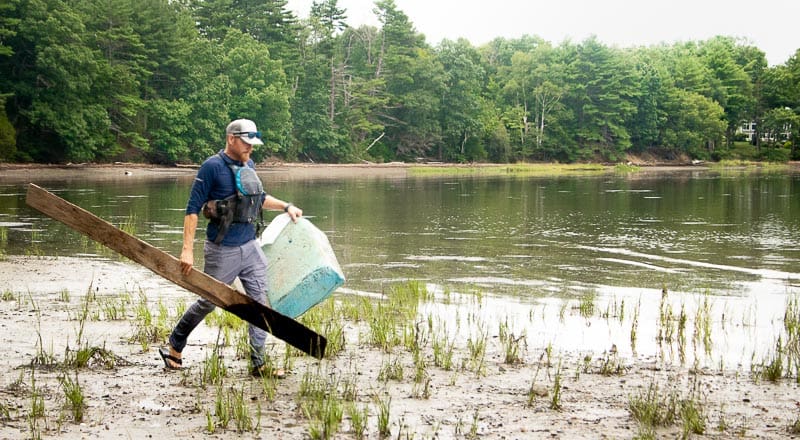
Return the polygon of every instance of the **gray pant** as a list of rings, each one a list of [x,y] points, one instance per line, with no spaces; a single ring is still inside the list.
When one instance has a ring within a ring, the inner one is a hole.
[[[266,257],[256,241],[252,240],[240,246],[223,246],[206,240],[204,247],[204,259],[205,263],[204,272],[222,282],[231,285],[238,276],[247,295],[259,303],[266,304]],[[169,343],[176,351],[181,352],[186,345],[188,336],[192,331],[216,306],[206,299],[201,298],[189,307],[171,333],[169,339]],[[258,367],[264,364],[264,348],[267,331],[250,324],[248,328],[250,343],[252,366]]]

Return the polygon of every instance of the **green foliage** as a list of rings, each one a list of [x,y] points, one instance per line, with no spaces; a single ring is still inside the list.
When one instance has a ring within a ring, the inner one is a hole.
[[[4,43],[7,39],[16,35],[16,28],[19,24],[20,21],[18,17],[15,17],[11,14],[15,9],[18,6],[19,0],[7,0],[0,4],[0,56],[7,56],[13,54],[13,48]]]
[[[229,120],[249,115],[257,124],[264,137],[264,147],[267,152],[276,151],[283,140],[283,128],[289,124],[288,92],[285,81],[285,76],[278,62],[270,60],[269,52],[266,47],[248,36],[235,31],[229,31],[223,43],[224,56],[223,61],[230,85],[229,108]]]
[[[580,161],[624,161],[627,153],[653,149],[677,157],[720,159],[734,157],[738,127],[745,121],[755,121],[760,138],[754,142],[761,159],[780,161],[800,155],[796,147],[800,129],[800,50],[783,65],[768,67],[762,50],[725,35],[701,41],[625,49],[606,46],[595,38],[555,46],[535,36],[496,40],[477,48],[465,40],[444,41],[432,49],[394,0],[378,0],[373,11],[380,26],[348,27],[347,12],[334,0],[313,1],[307,19],[300,21],[287,9],[287,0],[88,0],[76,3],[59,0],[7,0],[0,4],[0,96],[7,100],[0,114],[0,160],[67,162],[129,160],[155,163],[200,162],[223,146],[223,129],[231,118],[252,118],[264,134],[265,146],[253,152],[256,162],[273,155],[290,160],[342,162],[432,159],[451,162]]]
[[[565,152],[567,159],[591,158],[597,155],[608,160],[617,161],[630,146],[630,136],[626,126],[626,120],[634,115],[636,110],[633,104],[626,96],[635,96],[633,69],[621,53],[613,51],[592,38],[568,50],[566,55],[568,82],[574,85],[564,97],[565,103],[575,111],[575,117],[568,126],[569,130],[574,133],[575,150]]]
[[[713,145],[721,140],[725,130],[724,111],[720,105],[711,99],[696,93],[678,89],[672,89],[664,106],[667,114],[672,115],[664,128],[663,141],[673,147],[675,151],[688,153],[694,157],[708,158]]]
[[[0,161],[4,161],[12,159],[15,155],[16,151],[16,132],[13,126],[9,120],[5,110],[6,98],[5,96],[0,95]]]

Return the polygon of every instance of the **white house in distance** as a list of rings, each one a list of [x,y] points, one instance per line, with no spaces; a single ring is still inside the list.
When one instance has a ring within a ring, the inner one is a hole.
[[[749,142],[753,142],[756,134],[757,123],[753,121],[743,122],[737,130],[737,134],[744,134]],[[773,133],[767,133],[761,132],[761,141],[780,141],[789,139],[791,135],[791,124],[785,124],[778,140],[773,138]]]
[[[751,121],[747,122],[742,123],[736,133],[744,134],[747,136],[747,140],[753,142],[756,131],[756,122]]]

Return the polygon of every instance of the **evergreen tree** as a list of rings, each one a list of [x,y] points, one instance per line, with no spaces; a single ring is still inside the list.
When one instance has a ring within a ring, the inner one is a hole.
[[[726,131],[726,142],[728,146],[732,145],[735,131],[747,117],[754,105],[753,92],[753,86],[743,66],[738,64],[736,58],[735,42],[731,38],[717,37],[704,42],[700,47],[699,54],[712,73],[712,98],[723,107],[727,124]]]
[[[378,0],[374,11],[382,25],[381,34],[380,50],[377,62],[375,77],[384,79],[389,102],[382,114],[381,120],[386,128],[387,148],[383,150],[384,159],[412,159],[419,156],[426,156],[441,141],[441,129],[438,122],[441,100],[445,88],[443,68],[424,42],[424,37],[416,32],[407,16],[399,10],[393,0]]]
[[[482,145],[484,128],[481,124],[481,114],[484,103],[481,97],[486,80],[484,71],[480,63],[480,55],[465,39],[454,41],[444,40],[436,50],[437,58],[444,70],[444,92],[440,108],[440,123],[442,130],[442,141],[439,147],[438,156],[440,160],[457,161],[468,161],[486,158],[485,146]]]
[[[86,161],[108,156],[118,151],[110,131],[111,123],[106,111],[107,99],[105,93],[110,71],[98,52],[86,44],[86,31],[81,14],[65,2],[58,0],[20,0],[10,15],[11,19],[20,19],[17,34],[7,40],[14,53],[3,61],[3,76],[9,84],[8,92],[14,93],[8,115],[17,128],[17,143],[22,159],[45,162]]]
[[[576,46],[567,48],[567,79],[571,87],[564,97],[565,103],[574,113],[574,118],[571,122],[570,132],[574,133],[575,151],[564,150],[566,160],[587,159],[598,157],[613,161],[622,159],[624,152],[632,145],[626,123],[635,113],[634,97],[637,93],[631,64],[618,53],[600,43],[593,37]]]

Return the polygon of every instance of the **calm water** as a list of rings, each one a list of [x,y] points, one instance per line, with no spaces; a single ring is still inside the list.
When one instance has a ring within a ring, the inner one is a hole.
[[[379,292],[383,283],[406,278],[483,286],[487,292],[540,297],[573,285],[599,288],[628,287],[695,291],[710,289],[720,294],[785,293],[789,284],[800,284],[800,176],[783,174],[722,176],[709,172],[639,175],[624,177],[522,178],[416,178],[402,179],[276,181],[264,175],[270,193],[301,206],[316,225],[326,231],[348,277],[348,288]],[[137,179],[91,182],[84,180],[41,183],[46,188],[108,220],[132,230],[143,239],[177,256],[180,250],[183,211],[192,176],[160,179]],[[0,184],[0,252],[9,254],[112,256],[77,234],[24,205],[24,184]]]
[[[637,174],[629,176],[537,178],[412,178],[404,179],[278,180],[264,173],[268,193],[299,205],[318,227],[327,233],[348,279],[342,293],[377,293],[394,281],[408,279],[423,280],[446,291],[481,291],[502,310],[499,319],[517,311],[520,316],[539,313],[530,307],[556,307],[591,290],[606,298],[630,298],[629,303],[657,304],[663,287],[683,295],[680,305],[693,295],[712,295],[716,298],[743,299],[749,304],[776,304],[761,308],[779,315],[787,295],[800,292],[800,174],[720,174],[702,171],[684,171],[670,174]],[[175,178],[43,181],[44,187],[118,225],[123,224],[141,238],[177,256],[180,250],[183,211],[193,176]],[[0,176],[0,255],[80,255],[89,258],[117,258],[109,252],[25,206],[23,184],[3,184]],[[544,341],[565,338],[573,329],[562,320],[532,327],[527,333]],[[593,345],[597,326],[571,336],[580,347]],[[773,315],[741,310],[737,321],[770,320]],[[772,332],[763,339],[745,335],[753,343],[771,345]],[[608,323],[607,334],[628,332],[622,323],[615,329]],[[730,305],[723,305],[715,313],[731,316]],[[751,348],[738,346],[740,362]],[[641,319],[657,319],[645,309]],[[640,329],[643,341],[651,329]],[[194,255],[201,259],[200,240]]]

